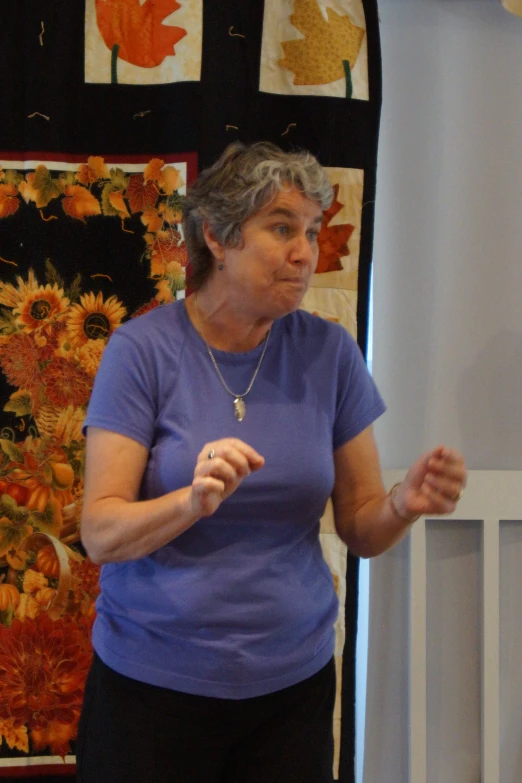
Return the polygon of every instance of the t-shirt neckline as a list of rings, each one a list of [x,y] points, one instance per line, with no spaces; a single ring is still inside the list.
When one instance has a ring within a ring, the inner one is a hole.
[[[233,364],[246,364],[259,359],[261,353],[265,345],[265,339],[260,344],[253,349],[245,352],[229,352],[211,347],[214,358],[219,362]],[[201,350],[208,354],[208,350],[207,345],[195,328],[188,314],[185,304],[185,299],[178,301],[182,304],[181,311],[183,320],[187,330],[187,334],[192,343],[196,343]],[[267,353],[270,352],[279,336],[280,325],[282,319],[277,319],[273,322],[270,334],[269,343],[266,349]]]

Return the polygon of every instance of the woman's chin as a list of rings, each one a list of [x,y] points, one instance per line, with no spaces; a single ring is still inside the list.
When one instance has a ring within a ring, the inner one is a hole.
[[[304,290],[301,295],[292,297],[288,297],[281,301],[278,307],[279,313],[276,317],[279,318],[283,317],[297,310],[301,307],[304,297]]]

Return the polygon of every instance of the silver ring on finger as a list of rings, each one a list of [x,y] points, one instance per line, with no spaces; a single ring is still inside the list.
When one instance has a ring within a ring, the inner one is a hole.
[[[210,459],[214,458],[215,454],[215,450],[213,449],[211,449],[208,454],[208,459]]]

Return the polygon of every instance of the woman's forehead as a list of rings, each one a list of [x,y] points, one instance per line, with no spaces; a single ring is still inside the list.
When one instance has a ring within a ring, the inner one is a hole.
[[[322,220],[323,212],[319,203],[308,198],[300,191],[295,188],[282,190],[277,192],[275,196],[259,210],[254,214],[260,217],[285,216],[291,218],[297,218],[304,217],[318,222]]]

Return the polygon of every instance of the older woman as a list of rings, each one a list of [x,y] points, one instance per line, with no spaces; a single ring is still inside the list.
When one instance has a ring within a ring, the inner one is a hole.
[[[87,418],[87,459],[82,537],[90,558],[103,565],[93,640],[96,656],[87,684],[78,745],[78,780],[84,783],[324,783],[332,780],[332,713],[335,689],[333,655],[337,599],[319,544],[319,521],[329,495],[333,497],[337,533],[357,556],[377,556],[400,539],[419,515],[453,512],[466,478],[460,454],[441,446],[419,458],[390,496],[384,489],[371,424],[385,409],[356,345],[343,328],[298,310],[317,265],[319,229],[333,192],[325,172],[309,153],[285,153],[270,144],[233,145],[191,187],[184,208],[184,232],[193,268],[193,296],[158,309],[119,328],[104,353]]]

